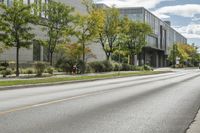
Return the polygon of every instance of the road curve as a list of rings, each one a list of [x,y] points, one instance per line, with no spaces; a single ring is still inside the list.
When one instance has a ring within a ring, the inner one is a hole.
[[[29,88],[25,89],[11,90],[0,91],[0,133],[184,133],[185,131],[193,120],[200,106],[200,88],[199,84],[200,80],[200,71],[196,70],[184,70],[178,72],[153,75],[102,80],[97,81],[54,86]]]

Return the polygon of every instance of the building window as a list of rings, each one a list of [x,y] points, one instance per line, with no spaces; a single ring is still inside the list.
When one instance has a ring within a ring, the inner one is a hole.
[[[34,40],[33,45],[33,61],[40,61],[41,59],[41,47],[36,40],[35,42]]]
[[[147,36],[147,40],[148,46],[152,47],[153,48],[157,48],[158,44],[158,39],[155,37],[151,36]]]

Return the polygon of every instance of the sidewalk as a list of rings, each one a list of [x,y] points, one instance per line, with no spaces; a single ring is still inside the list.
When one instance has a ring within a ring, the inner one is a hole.
[[[187,129],[186,133],[200,133],[200,109],[194,121],[190,126],[188,130]]]
[[[181,68],[174,68],[168,67],[165,67],[161,68],[154,68],[154,71],[177,71],[190,70],[199,70],[199,68],[197,67],[193,67],[189,68],[191,67]]]

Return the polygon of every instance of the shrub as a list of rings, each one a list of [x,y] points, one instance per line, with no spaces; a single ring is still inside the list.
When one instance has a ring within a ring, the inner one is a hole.
[[[76,64],[77,64],[77,70],[78,68],[77,73],[84,73],[88,70],[86,70],[87,68],[86,64],[81,60],[78,60]],[[72,67],[73,67],[73,66],[72,65]]]
[[[34,63],[34,64],[37,76],[42,76],[42,73],[45,71],[46,65],[44,62],[38,62]]]
[[[6,68],[10,67],[9,66],[9,63],[5,61],[5,62],[0,63],[0,66],[2,66]]]
[[[133,66],[125,63],[123,63],[122,66],[121,70],[124,71],[129,71],[133,70]]]
[[[86,64],[86,68],[85,72],[87,73],[91,73],[92,71],[92,67],[88,64]]]
[[[60,69],[63,69],[61,70],[67,73],[71,73],[72,72],[73,64],[74,66],[77,62],[74,60],[70,59],[66,59],[62,58],[64,59],[59,59],[56,64],[56,67]]]
[[[182,64],[177,64],[176,63],[175,68],[184,68],[184,65]],[[175,65],[171,66],[174,67],[174,66]]]
[[[6,70],[6,67],[2,66],[0,66],[0,71]]]
[[[4,77],[5,77],[12,74],[12,70],[10,69],[5,69],[7,70],[2,70],[1,73],[3,76]]]
[[[96,62],[90,62],[89,64],[91,68],[93,71],[94,72],[104,72],[104,70],[105,68],[103,63],[98,61],[94,61]]]
[[[34,72],[34,70],[32,69],[27,69],[26,72],[26,74],[33,74]]]
[[[136,71],[144,71],[144,66],[133,66],[133,69],[131,70]]]
[[[52,75],[54,71],[54,68],[52,67],[48,67],[47,70],[48,73]]]
[[[113,70],[114,69],[112,64],[108,61],[94,61],[96,62],[92,62],[88,63],[89,67],[91,70],[91,71],[96,72],[109,72]]]
[[[104,72],[109,72],[113,70],[113,67],[111,63],[109,62],[111,61],[109,61],[105,60],[107,61],[102,61],[102,63],[104,66],[103,65],[104,69]]]
[[[121,70],[121,65],[118,63],[114,63],[112,64],[113,68],[114,71],[118,71]]]
[[[144,70],[149,71],[153,71],[153,68],[152,67],[148,65],[144,65]]]
[[[34,72],[33,68],[28,68],[26,69],[20,69],[20,73],[23,74],[33,74]]]

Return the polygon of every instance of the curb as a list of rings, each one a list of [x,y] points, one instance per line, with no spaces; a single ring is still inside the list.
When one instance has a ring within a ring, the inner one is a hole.
[[[111,79],[115,79],[113,78],[100,78],[96,79],[82,80],[67,81],[58,82],[48,83],[33,84],[21,85],[16,85],[10,86],[0,87],[0,91],[8,90],[13,89],[23,89],[35,87],[39,87],[52,86],[60,85],[69,84],[77,83],[86,82],[93,81],[102,80]],[[115,77],[118,78],[122,78],[120,77]]]
[[[185,133],[199,133],[200,131],[199,125],[200,123],[200,107],[199,107],[197,112],[196,113],[195,117],[193,118],[193,122],[192,120],[188,127],[185,131]]]

